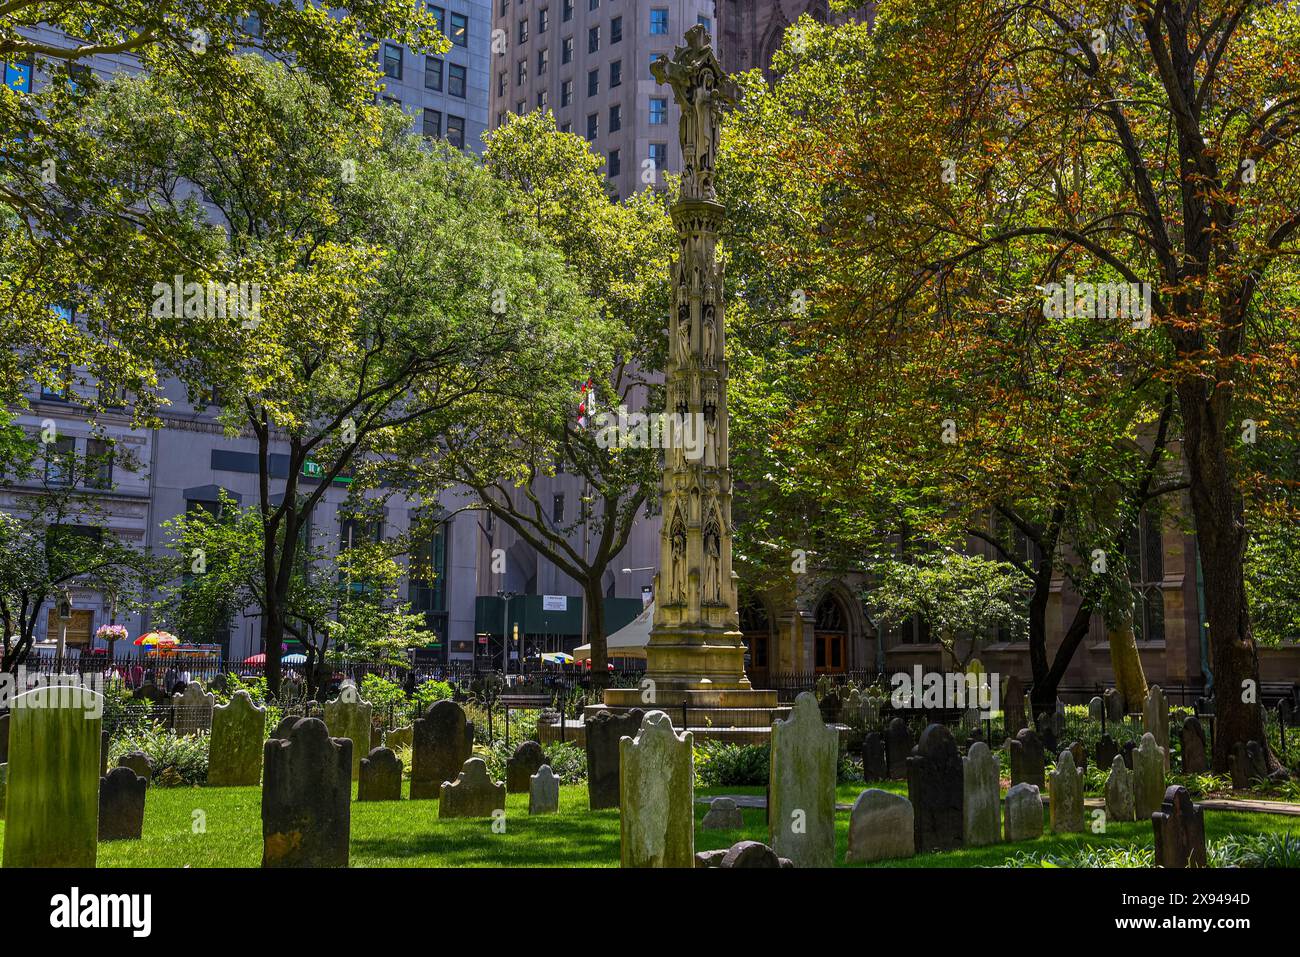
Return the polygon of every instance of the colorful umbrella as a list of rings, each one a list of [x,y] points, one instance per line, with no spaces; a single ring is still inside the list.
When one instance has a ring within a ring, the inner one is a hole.
[[[542,654],[541,658],[543,662],[554,664],[572,664],[574,660],[573,656],[569,654],[561,652],[554,652]]]
[[[282,657],[281,662],[287,664],[305,664],[307,660],[306,656],[302,654],[291,654]]]
[[[170,647],[180,644],[178,637],[163,631],[153,631],[142,635],[134,641],[134,646],[157,647]]]

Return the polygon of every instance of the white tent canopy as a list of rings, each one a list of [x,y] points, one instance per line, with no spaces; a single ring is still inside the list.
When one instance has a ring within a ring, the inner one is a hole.
[[[650,602],[645,608],[642,613],[622,628],[606,637],[607,658],[645,658],[654,611],[654,603]],[[591,659],[591,646],[589,642],[574,649],[573,655],[579,662]]]

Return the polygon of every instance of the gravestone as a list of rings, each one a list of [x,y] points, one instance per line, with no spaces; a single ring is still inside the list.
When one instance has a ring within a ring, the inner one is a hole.
[[[100,780],[98,837],[100,841],[141,839],[146,796],[147,781],[130,768],[118,766]]]
[[[622,714],[602,710],[586,722],[585,748],[587,757],[589,808],[593,810],[620,807],[620,738],[636,736],[646,713],[640,709],[632,709]]]
[[[396,752],[403,747],[408,748],[412,747],[413,737],[413,729],[410,725],[385,731],[384,740],[385,746]]]
[[[1244,790],[1268,781],[1267,761],[1264,750],[1258,741],[1252,741],[1236,742],[1229,757],[1230,770],[1233,789]]]
[[[1182,772],[1186,774],[1201,773],[1207,771],[1206,748],[1204,730],[1198,718],[1194,716],[1187,716],[1179,730]]]
[[[189,735],[210,729],[215,702],[215,695],[204,691],[199,682],[189,682],[181,693],[171,695],[173,718],[173,729],[177,735]]]
[[[506,760],[506,783],[507,793],[529,793],[532,777],[546,762],[545,753],[536,741],[524,741],[518,745],[513,756]]]
[[[1157,745],[1155,736],[1150,732],[1145,732],[1140,744],[1134,754],[1133,781],[1135,813],[1137,821],[1148,821],[1152,813],[1159,809],[1165,793],[1165,751]]]
[[[907,764],[908,776],[908,795],[914,810],[915,847],[918,853],[950,849],[961,846],[963,830],[963,798],[964,778],[962,760],[951,734],[945,726],[935,723],[927,727]]]
[[[1020,730],[1026,726],[1023,684],[1017,676],[1011,675],[1001,685],[1001,694],[1005,728],[1007,735],[1013,736]]]
[[[1010,780],[1012,785],[1020,783],[1030,783],[1041,790],[1044,785],[1044,749],[1038,734],[1032,728],[1022,728],[1009,745],[1010,767]]]
[[[855,800],[850,816],[846,862],[851,863],[910,857],[915,854],[915,824],[913,806],[907,798],[884,790],[872,788],[864,791]]]
[[[262,867],[347,867],[349,857],[352,750],[353,742],[346,738],[331,738],[324,722],[317,718],[298,718],[284,738],[270,739],[264,745],[262,801],[263,842]]]
[[[209,769],[208,786],[257,786],[261,780],[263,737],[265,731],[266,709],[255,705],[247,691],[241,690],[235,693],[228,704],[214,707],[211,721],[212,730],[209,745]]]
[[[378,747],[371,750],[366,758],[362,759],[359,770],[357,801],[396,801],[401,800],[403,765],[391,748]]]
[[[442,783],[455,780],[472,754],[474,726],[467,719],[460,705],[450,700],[445,699],[433,703],[423,717],[413,722],[413,737],[410,798],[439,800]]]
[[[701,828],[707,830],[731,830],[743,827],[743,820],[742,813],[733,799],[726,797],[716,797],[710,803],[710,808],[701,821]]]
[[[868,782],[889,780],[889,768],[884,737],[878,732],[873,731],[866,734],[863,745],[862,755],[864,780]]]
[[[768,846],[756,841],[742,841],[734,844],[731,848],[702,852],[696,855],[696,868],[741,869],[776,869],[794,867],[793,863],[787,859],[781,858]]]
[[[268,736],[268,740],[277,740],[286,739],[295,724],[305,716],[299,715],[287,715],[278,722],[276,726]]]
[[[544,764],[530,777],[529,802],[529,814],[533,815],[557,813],[559,809],[560,779],[556,777],[548,764]]]
[[[0,714],[0,764],[8,764],[9,738],[10,713]]]
[[[102,696],[81,686],[37,686],[17,696],[11,703],[8,775],[3,867],[95,867],[97,851],[101,737]]]
[[[1044,753],[1056,754],[1058,743],[1058,736],[1054,724],[1054,718],[1046,713],[1039,715],[1038,728]]]
[[[892,718],[887,726],[885,739],[889,776],[890,780],[900,780],[905,778],[907,773],[907,759],[913,748],[912,736],[906,722],[901,718]]]
[[[863,698],[862,713],[862,724],[865,729],[875,729],[880,727],[882,710],[887,700],[886,698],[868,696]]]
[[[8,763],[0,763],[0,821],[5,820],[5,808],[7,791],[8,775]]]
[[[1095,748],[1094,757],[1095,766],[1099,768],[1106,768],[1111,766],[1115,757],[1120,753],[1115,740],[1108,734],[1104,734],[1099,738]]]
[[[1106,813],[1108,821],[1127,822],[1136,820],[1133,785],[1133,771],[1126,766],[1121,756],[1115,755],[1112,760],[1111,769],[1105,788],[1105,805]]]
[[[1067,750],[1061,752],[1055,768],[1049,777],[1049,813],[1052,833],[1080,832],[1084,830],[1083,809],[1083,772],[1076,767],[1071,753]]]
[[[1203,868],[1207,866],[1206,842],[1202,809],[1193,802],[1189,791],[1184,787],[1175,785],[1168,788],[1159,810],[1152,814],[1154,834],[1154,864],[1166,868]]]
[[[1044,824],[1044,810],[1040,790],[1037,786],[1022,782],[1011,787],[1007,792],[1004,823],[1005,839],[1009,842],[1015,842],[1036,839],[1041,836]]]
[[[808,691],[797,695],[789,718],[773,720],[771,735],[768,808],[769,843],[778,855],[792,860],[797,867],[833,867],[835,855],[834,809],[838,750],[838,732],[824,723],[814,697]]]
[[[472,757],[468,759],[454,781],[444,782],[441,789],[439,808],[439,818],[477,818],[492,817],[495,811],[504,810],[506,790],[503,782],[492,782],[485,761],[481,758]]]
[[[352,780],[358,780],[361,760],[371,751],[372,705],[360,697],[354,686],[346,685],[341,689],[338,698],[325,703],[323,710],[325,722],[332,738],[347,738],[353,742],[353,765],[351,771]]]
[[[1069,749],[1074,760],[1076,768],[1086,773],[1087,765],[1087,758],[1086,749],[1081,742],[1075,741],[1070,744]]]
[[[694,867],[694,799],[693,734],[687,731],[677,735],[668,714],[652,710],[644,715],[640,729],[634,738],[624,737],[620,742],[621,865],[626,868]],[[809,695],[813,710],[819,714],[815,700]]]
[[[999,761],[983,741],[972,744],[963,760],[963,842],[965,846],[978,846],[997,843],[1001,833],[1001,822],[1000,818],[1001,802],[999,782]]]
[[[1133,759],[1133,755],[1137,748],[1137,743],[1133,741],[1125,741],[1121,747],[1121,755],[1127,767],[1132,771],[1134,764]]]
[[[1118,689],[1110,688],[1103,691],[1103,699],[1108,723],[1121,723],[1125,716],[1125,702]]]
[[[1101,722],[1105,717],[1105,704],[1103,700],[1100,696],[1093,696],[1088,703],[1088,715],[1090,720]]]
[[[1167,699],[1158,685],[1151,685],[1143,705],[1143,729],[1154,736],[1156,745],[1161,748],[1165,772],[1169,770],[1169,752],[1170,744],[1169,721],[1169,707]]]
[[[119,757],[117,766],[129,768],[136,774],[145,779],[148,784],[152,779],[153,763],[147,754],[141,751],[131,751]]]

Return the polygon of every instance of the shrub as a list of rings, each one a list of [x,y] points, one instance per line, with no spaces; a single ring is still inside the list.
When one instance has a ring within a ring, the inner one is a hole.
[[[152,780],[163,786],[198,785],[206,782],[208,770],[209,742],[207,733],[203,732],[192,735],[176,735],[160,724],[129,729],[110,742],[109,763],[113,766],[124,753],[140,751],[147,755],[153,763]]]
[[[587,779],[587,767],[585,750],[572,743],[556,743],[543,746],[546,762],[558,778],[565,784],[581,783]],[[499,738],[490,746],[477,746],[474,754],[484,759],[493,780],[505,780],[507,762],[523,739],[513,738],[507,747],[504,738]]]
[[[709,787],[766,785],[768,779],[769,767],[769,749],[767,745],[743,745],[712,741],[704,741],[696,747],[694,754],[697,779],[700,785]]]

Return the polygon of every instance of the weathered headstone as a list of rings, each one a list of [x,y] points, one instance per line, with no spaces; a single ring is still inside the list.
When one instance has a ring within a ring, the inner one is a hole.
[[[1157,745],[1155,736],[1150,732],[1145,732],[1142,737],[1140,745],[1134,753],[1133,781],[1135,814],[1138,821],[1148,821],[1152,813],[1159,809],[1165,793],[1165,751]]]
[[[503,782],[492,782],[483,758],[470,758],[464,763],[463,768],[454,781],[444,782],[441,789],[439,818],[477,818],[492,817],[494,812],[505,808],[506,789]]]
[[[1233,789],[1244,790],[1267,782],[1268,778],[1267,760],[1264,750],[1258,741],[1236,742],[1229,757],[1230,769]]]
[[[693,734],[688,731],[677,734],[668,715],[659,711],[646,712],[636,737],[620,739],[621,866],[626,867],[694,867],[694,795]],[[818,711],[813,698],[813,710]]]
[[[872,788],[864,791],[855,800],[850,817],[846,862],[851,863],[910,857],[915,854],[915,824],[913,806],[907,798],[884,790]]]
[[[1017,676],[1012,675],[1002,682],[1000,689],[1006,734],[1013,737],[1018,731],[1026,726],[1023,684]]]
[[[1087,758],[1086,749],[1081,742],[1075,741],[1070,744],[1069,749],[1074,760],[1077,769],[1086,773],[1087,765]]]
[[[1044,810],[1040,790],[1037,786],[1022,782],[1011,787],[1006,794],[1005,821],[1005,839],[1009,842],[1015,842],[1035,839],[1042,835],[1044,823]]]
[[[101,778],[99,800],[98,837],[100,841],[141,839],[146,797],[147,781],[130,768],[120,766],[111,770],[107,776]]]
[[[439,799],[443,782],[455,780],[472,754],[474,725],[468,721],[461,706],[453,701],[445,699],[433,703],[423,717],[414,721],[410,799]]]
[[[507,793],[528,793],[532,776],[546,763],[546,757],[541,747],[537,742],[529,740],[519,743],[512,757],[506,760],[506,783]]]
[[[1143,705],[1143,729],[1154,736],[1156,744],[1161,748],[1165,772],[1169,770],[1170,733],[1169,728],[1169,707],[1167,699],[1158,685],[1151,685]]]
[[[153,763],[147,754],[141,751],[131,751],[119,757],[117,766],[129,768],[137,775],[144,778],[147,783],[152,780]],[[261,745],[260,739],[258,743],[259,749]]]
[[[703,830],[731,830],[743,827],[743,819],[741,811],[733,799],[721,796],[713,799],[710,803],[710,808],[702,820],[700,825]]]
[[[738,869],[773,869],[793,867],[793,863],[787,859],[781,858],[768,846],[756,841],[740,841],[730,848],[703,852],[696,855],[696,867],[703,868]]]
[[[1123,721],[1126,709],[1124,700],[1118,689],[1108,688],[1103,693],[1103,699],[1108,723],[1119,723]]]
[[[1080,832],[1084,830],[1083,811],[1083,773],[1075,766],[1072,754],[1067,749],[1059,755],[1056,766],[1049,778],[1049,811],[1052,833]]]
[[[1121,746],[1120,753],[1127,767],[1132,770],[1134,765],[1133,760],[1133,755],[1137,748],[1137,743],[1133,741],[1125,741]]]
[[[1206,772],[1207,768],[1205,734],[1199,719],[1194,716],[1187,716],[1179,730],[1182,773],[1187,774]]]
[[[778,855],[793,860],[797,867],[833,867],[835,855],[834,806],[838,752],[838,732],[824,722],[811,693],[803,692],[797,696],[789,718],[774,720],[771,735],[769,790],[769,842]]]
[[[1094,763],[1097,768],[1106,768],[1111,766],[1115,757],[1120,753],[1115,740],[1108,734],[1104,734],[1098,739],[1094,753]]]
[[[963,759],[963,840],[964,846],[978,846],[996,843],[1000,840],[1001,828],[1000,812],[1001,808],[999,762],[984,742],[973,743]]]
[[[264,776],[262,792],[263,867],[347,867],[349,855],[352,750],[353,742],[346,738],[330,738],[325,722],[316,718],[298,718],[285,737],[266,741],[264,748]]]
[[[408,748],[412,747],[413,737],[413,729],[411,725],[385,731],[384,745],[395,752],[404,747]]]
[[[302,719],[303,715],[287,715],[280,720],[268,736],[268,740],[280,740],[287,739],[290,732],[298,720]]]
[[[863,766],[863,777],[866,782],[887,780],[889,776],[889,769],[884,738],[882,734],[873,731],[867,733],[864,739],[862,752]]]
[[[353,686],[347,684],[341,690],[338,698],[325,703],[323,709],[325,722],[332,738],[347,738],[353,742],[353,754],[352,780],[359,780],[360,762],[371,751],[372,705],[361,698]]]
[[[906,722],[901,718],[892,718],[887,727],[885,736],[889,778],[893,780],[905,779],[907,772],[907,759],[911,753],[913,746],[912,736]]]
[[[1136,820],[1133,785],[1133,772],[1125,764],[1121,755],[1115,755],[1112,759],[1111,770],[1105,786],[1105,808],[1108,821],[1127,822]]]
[[[17,696],[11,704],[8,787],[3,859],[3,867],[95,867],[98,830],[102,696],[78,685],[37,686]]]
[[[1193,802],[1189,791],[1183,786],[1168,787],[1159,810],[1152,814],[1154,833],[1154,864],[1166,868],[1202,868],[1207,866],[1206,842],[1202,810]]]
[[[913,805],[915,826],[915,845],[918,853],[950,849],[961,846],[963,830],[963,796],[964,778],[962,760],[951,734],[944,725],[934,723],[927,727],[908,762],[908,796]]]
[[[1032,728],[1022,728],[1009,745],[1010,767],[1010,780],[1012,784],[1029,783],[1042,790],[1044,783],[1044,749],[1038,734]]]
[[[1093,696],[1088,703],[1088,715],[1090,720],[1097,721],[1102,721],[1105,717],[1105,704],[1103,700],[1100,696]]]
[[[586,735],[585,748],[587,757],[589,808],[593,810],[620,807],[620,738],[636,736],[646,713],[640,709],[632,709],[623,714],[607,711],[600,712],[586,722]]]
[[[543,764],[530,779],[529,815],[557,813],[559,809],[560,779],[556,777],[548,764]]]
[[[362,759],[359,771],[357,801],[394,801],[401,800],[403,765],[391,748],[378,747],[371,750],[366,758]]]
[[[209,744],[209,761],[208,786],[256,786],[260,783],[266,714],[266,709],[255,705],[247,691],[241,690],[235,693],[228,704],[215,707],[211,718],[212,731]]]
[[[199,682],[189,682],[181,693],[171,695],[173,715],[173,729],[177,735],[188,735],[207,730],[211,727],[212,716],[215,703],[215,695],[204,691]]]

